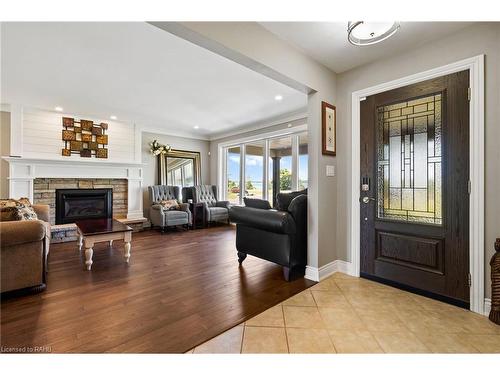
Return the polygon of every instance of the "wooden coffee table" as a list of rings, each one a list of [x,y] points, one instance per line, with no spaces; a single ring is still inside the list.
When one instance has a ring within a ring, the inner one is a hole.
[[[85,219],[76,222],[78,237],[79,235],[79,250],[82,251],[82,245],[85,249],[86,266],[87,270],[91,270],[94,244],[100,242],[108,242],[111,246],[114,240],[124,240],[124,254],[125,260],[128,264],[130,258],[132,233],[132,228],[114,219]]]

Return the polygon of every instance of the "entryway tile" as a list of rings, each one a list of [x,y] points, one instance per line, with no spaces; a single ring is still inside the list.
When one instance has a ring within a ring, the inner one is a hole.
[[[323,329],[288,328],[286,330],[289,348],[290,353],[335,353],[335,350],[332,344],[329,336],[327,330]]]
[[[401,308],[396,310],[396,314],[412,332],[421,334],[444,333],[466,333],[465,325],[460,322],[451,314],[444,314],[434,311],[419,309],[405,309]]]
[[[246,326],[257,326],[278,327],[285,327],[283,313],[281,305],[277,305],[267,310],[251,319],[246,322]]]
[[[343,295],[340,291],[336,292],[330,291],[311,291],[317,306],[320,307],[328,307],[347,308],[351,308],[351,306]]]
[[[417,337],[416,335],[407,330],[402,330],[398,332],[371,332],[383,350],[387,353],[429,353],[430,351]]]
[[[312,307],[316,306],[316,304],[310,290],[306,290],[290,298],[283,302],[284,307],[285,306],[307,306]]]
[[[324,328],[322,320],[317,307],[310,307],[288,306],[283,306],[283,310],[284,314],[286,327],[303,328]]]
[[[480,353],[500,353],[500,335],[477,335],[468,334],[464,335],[459,335],[466,340],[477,349]]]
[[[361,330],[350,329],[346,330],[329,330],[329,334],[332,340],[334,346],[337,353],[383,353],[383,351],[378,343],[370,332],[366,330]]]
[[[398,318],[393,309],[385,308],[375,308],[370,309],[355,309],[358,314],[368,330],[371,332],[395,332],[406,331],[407,329],[403,322]]]
[[[340,290],[335,282],[333,278],[328,278],[326,279],[321,281],[310,288],[311,291],[315,291],[319,290],[324,291],[340,291]]]
[[[422,343],[428,347],[432,352],[437,353],[476,353],[477,351],[473,345],[467,340],[459,334],[439,333],[416,333],[416,335]]]
[[[355,311],[351,308],[320,307],[319,311],[325,327],[327,328],[340,330],[357,329],[362,329],[366,330],[366,326]]]
[[[288,347],[286,337],[285,328],[271,327],[259,327],[245,326],[243,340],[242,353],[288,353]]]
[[[202,344],[194,349],[194,354],[209,353],[240,353],[241,349],[244,326],[239,325]]]

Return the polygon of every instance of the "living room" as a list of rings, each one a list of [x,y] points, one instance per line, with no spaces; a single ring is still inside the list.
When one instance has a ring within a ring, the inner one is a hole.
[[[500,248],[496,191],[500,175],[492,160],[498,159],[497,138],[500,32],[499,22],[398,22],[372,23],[386,33],[370,47],[357,38],[371,22],[1,22],[1,176],[2,220],[0,227],[2,247],[2,352],[10,352],[89,353],[494,353],[500,344],[498,281],[493,259]],[[331,40],[331,47],[324,49],[318,40]]]

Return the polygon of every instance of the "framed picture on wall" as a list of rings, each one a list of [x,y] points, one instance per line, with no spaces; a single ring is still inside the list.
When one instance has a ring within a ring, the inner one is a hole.
[[[322,154],[327,155],[336,156],[336,107],[328,103],[323,101],[322,104]]]

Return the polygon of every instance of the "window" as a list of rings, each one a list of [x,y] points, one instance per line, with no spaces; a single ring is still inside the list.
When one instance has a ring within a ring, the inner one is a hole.
[[[281,192],[288,192],[308,188],[308,138],[306,132],[285,135],[281,135],[220,147],[223,156],[222,165],[224,165],[222,178],[220,180],[225,187],[222,191],[224,195],[222,198],[234,204],[243,204],[243,197],[266,199],[274,206],[277,194]]]
[[[245,196],[256,198],[264,199],[264,193],[263,189],[264,183],[264,170],[263,172],[264,164],[264,142],[263,141],[251,143],[245,145]]]
[[[299,151],[298,164],[298,190],[302,190],[308,188],[308,137],[307,132],[303,134],[299,135],[298,140]]]
[[[289,137],[276,138],[269,141],[269,177],[270,175],[268,190],[268,199],[271,204],[275,203],[275,200],[278,193],[283,192],[290,192],[293,190],[292,185],[292,136],[287,136]]]
[[[226,163],[226,179],[227,183],[225,191],[226,193],[226,199],[232,203],[239,204],[240,202],[240,167],[241,161],[240,152],[241,148],[239,146],[235,147],[227,148]]]
[[[442,225],[442,179],[441,165],[442,161],[441,148],[441,93],[377,108],[377,190],[378,194],[377,207],[377,216],[382,219]]]

